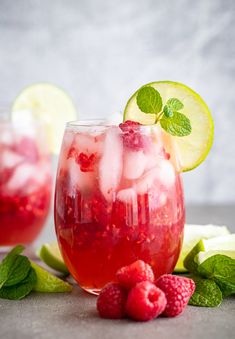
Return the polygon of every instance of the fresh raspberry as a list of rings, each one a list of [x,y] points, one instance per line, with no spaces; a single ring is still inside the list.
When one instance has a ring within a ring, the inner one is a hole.
[[[120,124],[119,126],[123,132],[123,142],[125,146],[133,150],[134,151],[138,151],[144,149],[147,145],[149,140],[148,140],[147,136],[143,135],[140,130],[139,128],[141,125],[140,123],[133,121],[128,120],[125,122]]]
[[[72,158],[74,158],[76,162],[80,167],[80,170],[83,172],[90,172],[94,170],[94,166],[96,162],[96,154],[92,153],[93,154],[88,155],[82,152],[80,153],[76,152],[78,151],[73,147],[71,147],[68,153],[67,158],[67,159]]]
[[[119,269],[116,274],[117,281],[124,287],[128,289],[130,289],[136,285],[136,284],[141,282],[144,281],[154,282],[154,274],[152,269],[150,265],[141,260],[138,260],[133,263],[127,266],[125,266]]]
[[[81,171],[84,172],[89,172],[94,170],[94,166],[96,159],[96,157],[94,153],[93,153],[90,155],[89,156],[84,153],[80,153],[77,158],[76,161],[80,166]]]
[[[195,284],[193,280],[188,278],[182,277],[177,276],[169,274],[165,274],[160,277],[156,282],[156,286],[160,288],[165,294],[167,299],[167,304],[165,310],[162,314],[168,317],[174,317],[178,315],[183,312],[183,311],[187,305],[190,298],[194,292],[195,288]]]
[[[97,309],[99,313],[99,314],[102,318],[119,319],[124,317],[126,312],[125,311],[125,306],[127,298],[127,295],[125,289],[118,284],[116,283],[108,283],[101,291],[98,297],[97,302]]]
[[[129,293],[126,305],[126,311],[129,317],[135,320],[142,321],[147,321],[155,318],[163,312],[166,306],[167,301],[164,293],[152,283],[148,281],[143,281],[139,283],[134,287],[133,287]]]

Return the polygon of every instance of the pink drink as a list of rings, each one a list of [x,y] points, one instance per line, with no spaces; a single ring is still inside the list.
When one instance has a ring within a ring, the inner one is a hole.
[[[55,220],[57,236],[64,259],[71,273],[81,287],[90,292],[97,293],[106,283],[115,279],[115,272],[122,266],[129,264],[138,259],[142,259],[151,265],[157,277],[164,273],[172,272],[177,261],[181,248],[185,215],[184,210],[183,191],[180,176],[177,172],[175,162],[175,154],[170,155],[167,151],[172,150],[172,141],[156,126],[140,126],[136,125],[125,127],[109,126],[81,125],[72,123],[67,126],[64,137],[58,168],[55,202]]]
[[[32,126],[25,128],[25,126],[14,126],[9,122],[0,122],[0,246],[10,246],[18,244],[29,244],[37,237],[43,226],[49,211],[51,192],[51,177],[50,158],[48,153],[43,144],[44,140],[40,134],[41,132],[39,127]]]

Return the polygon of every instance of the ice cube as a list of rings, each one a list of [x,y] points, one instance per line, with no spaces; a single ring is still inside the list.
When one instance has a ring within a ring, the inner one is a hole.
[[[128,204],[136,204],[137,202],[137,196],[136,191],[132,188],[126,188],[128,189],[123,189],[118,192],[116,198],[121,201]]]
[[[157,175],[156,167],[152,169],[151,169],[147,172],[140,178],[137,180],[135,186],[137,194],[144,194],[148,192],[151,188],[158,174]]]
[[[6,169],[4,168],[11,169],[15,167],[23,161],[23,157],[16,153],[8,149],[6,149],[2,151],[2,154],[0,154],[0,169]]]
[[[27,183],[26,187],[24,189],[24,193],[29,194],[30,194],[38,190],[43,186],[48,185],[48,189],[50,189],[51,170],[50,163],[48,159],[44,160],[42,160],[36,164],[34,166],[34,174]]]
[[[121,138],[117,127],[111,127],[107,132],[105,138],[102,157],[100,161],[99,167],[100,189],[104,196],[108,201],[111,201],[113,197],[113,194],[116,190],[119,184],[121,177],[122,173],[123,159],[123,147]]]
[[[82,152],[88,154],[97,153],[101,154],[102,144],[101,138],[87,134],[83,133],[77,133],[75,137],[74,146],[79,153]]]
[[[167,199],[167,195],[165,191],[162,191],[161,187],[158,187],[158,189],[155,185],[154,187],[151,191],[149,195],[149,206],[150,210],[154,210],[158,208],[160,208],[164,205],[165,205]]]
[[[160,158],[160,161],[163,157],[163,144],[159,134],[158,130],[154,130],[152,136],[152,143],[150,144],[148,149],[146,153],[146,170],[152,169],[153,167],[157,166]]]
[[[164,144],[164,148],[166,152],[170,155],[170,160],[176,170],[179,172],[182,170],[182,161],[180,156],[180,152],[175,140],[170,134],[165,132],[166,131],[162,131],[162,139]]]
[[[123,168],[123,176],[128,179],[136,179],[140,177],[143,173],[145,169],[146,163],[147,158],[143,151],[127,151],[124,153]]]
[[[66,165],[69,171],[70,185],[69,190],[69,194],[72,195],[74,191],[78,188],[81,193],[85,194],[94,189],[95,179],[96,172],[81,172],[80,167],[76,162],[74,158],[69,158],[66,163]]]
[[[14,191],[23,190],[25,185],[26,185],[29,180],[33,180],[34,177],[37,176],[37,172],[34,165],[24,163],[24,164],[18,166],[14,171],[11,177],[7,183],[6,188],[6,189],[10,191]]]
[[[142,194],[146,193],[150,190],[153,185],[157,185],[158,187],[162,187],[162,189],[168,189],[174,184],[175,180],[175,172],[173,167],[171,163],[167,160],[163,159],[159,160],[157,166],[156,166],[145,173],[142,177],[138,179],[135,186],[136,186],[136,190],[138,194]]]
[[[173,166],[170,161],[162,159],[163,160],[159,161],[158,168],[158,180],[161,185],[168,189],[169,188],[174,184],[175,180],[175,171]]]

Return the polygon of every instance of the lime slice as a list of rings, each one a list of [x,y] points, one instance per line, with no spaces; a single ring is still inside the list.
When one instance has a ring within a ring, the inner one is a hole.
[[[48,265],[50,267],[64,274],[69,274],[69,272],[63,260],[62,256],[60,252],[59,247],[57,242],[53,242],[51,243],[47,243],[42,245],[42,246],[38,252],[38,255],[42,261]]]
[[[207,240],[208,239],[201,239],[193,248],[188,254],[184,260],[184,265],[186,269],[192,273],[195,273],[197,270],[198,262],[197,258],[195,261],[195,257],[201,252],[205,252],[214,251],[218,252],[215,254],[223,254],[223,251],[235,251],[235,234],[227,234],[229,235],[225,235],[212,238]]]
[[[50,273],[46,270],[34,262],[31,261],[31,265],[35,271],[37,276],[37,282],[33,289],[34,291],[41,292],[71,292],[73,286]]]
[[[49,83],[38,83],[25,88],[17,97],[14,102],[12,108],[12,115],[22,112],[22,116],[27,111],[31,111],[34,118],[43,122],[47,132],[48,142],[51,152],[56,154],[59,152],[63,134],[66,121],[67,122],[76,119],[76,110],[70,97],[61,89]]]
[[[226,226],[206,225],[192,225],[186,224],[184,230],[184,238],[181,252],[177,263],[174,271],[177,272],[186,272],[187,270],[184,266],[183,262],[185,258],[192,249],[198,242],[201,238],[207,239],[223,235],[226,235],[230,233],[227,227]]]
[[[168,81],[159,81],[150,83],[144,86],[151,86],[160,92],[164,104],[170,98],[177,98],[184,104],[184,108],[180,111],[188,117],[191,121],[192,131],[189,136],[181,137],[174,137],[177,148],[179,151],[179,159],[182,171],[188,171],[198,166],[202,162],[204,161],[211,147],[213,142],[214,126],[212,117],[206,104],[198,94],[188,87],[180,83]],[[140,111],[136,102],[136,98],[138,91],[136,91],[128,101],[124,111],[124,121],[129,120],[137,121],[145,125],[149,125],[154,124],[156,116],[155,114],[146,114]]]

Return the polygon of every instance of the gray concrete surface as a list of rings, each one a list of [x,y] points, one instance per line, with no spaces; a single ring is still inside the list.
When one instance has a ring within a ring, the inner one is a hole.
[[[201,94],[211,109],[215,122],[215,140],[213,149],[206,162],[196,170],[184,175],[186,199],[190,203],[235,203],[235,193],[234,187],[235,179],[235,136],[234,132],[235,82],[235,0],[137,0],[122,0],[118,1],[96,0],[79,1],[75,0],[59,0],[55,1],[41,0],[0,0],[0,102],[13,100],[23,87],[35,82],[48,81],[62,86],[70,93],[76,103],[80,117],[104,117],[116,112],[122,111],[129,96],[141,85],[151,81],[165,79],[179,81],[187,84]]]
[[[97,315],[95,308],[96,297],[89,295],[76,287],[71,294],[33,294],[21,301],[10,301],[0,299],[0,339],[62,339],[66,338],[73,339],[133,339],[131,338],[140,339],[146,338],[151,339],[155,339],[159,338],[164,339],[173,338],[178,339],[197,339],[201,338],[210,339],[229,339],[234,338],[235,326],[235,297],[231,297],[224,300],[221,306],[217,308],[201,308],[189,306],[181,316],[169,319],[165,318],[160,318],[147,323],[138,323],[127,320],[116,321],[100,319]],[[235,210],[233,206],[196,206],[187,208],[187,221],[191,223],[210,223],[225,224],[229,226],[231,231],[235,232]]]

